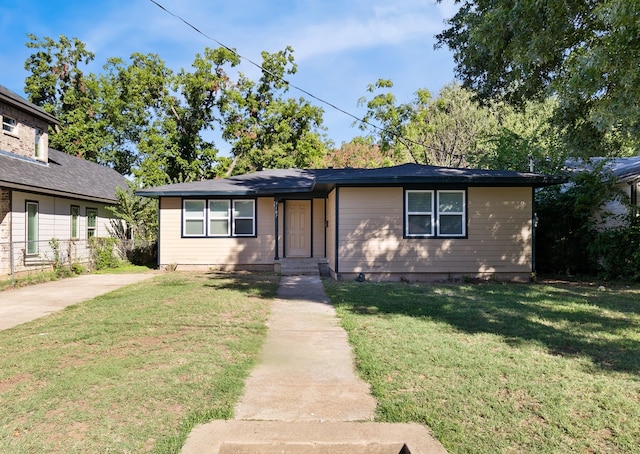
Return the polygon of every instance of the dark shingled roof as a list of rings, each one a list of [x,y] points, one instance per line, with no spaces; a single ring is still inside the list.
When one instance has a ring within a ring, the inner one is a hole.
[[[116,195],[116,187],[127,189],[126,179],[113,169],[79,158],[64,153],[53,149],[48,149],[48,164],[6,152],[0,150],[0,186],[8,187],[27,191],[51,194],[80,199],[112,203],[117,202]]]
[[[49,124],[59,124],[57,118],[36,105],[28,101],[22,97],[0,84],[0,100],[9,104],[16,108],[24,111],[45,121]]]
[[[229,196],[264,195],[318,193],[327,193],[336,186],[394,186],[412,184],[476,186],[522,186],[539,187],[563,183],[565,178],[540,174],[505,171],[449,168],[412,164],[404,164],[399,166],[370,169],[357,169],[353,168],[335,169],[289,169],[267,170],[229,178],[168,185],[136,191],[139,195],[152,197],[175,196]]]

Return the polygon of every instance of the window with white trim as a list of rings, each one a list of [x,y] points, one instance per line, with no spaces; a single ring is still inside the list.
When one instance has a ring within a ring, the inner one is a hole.
[[[465,208],[465,191],[459,190],[451,191],[437,191],[438,202],[437,232],[439,236],[466,236]]]
[[[434,236],[434,228],[433,224],[434,218],[434,191],[406,190],[406,215],[405,219],[406,231],[406,236]]]
[[[418,238],[431,237],[466,237],[466,192],[462,190],[405,190],[405,236]]]
[[[253,236],[255,232],[255,200],[233,200],[233,236]]]
[[[183,217],[182,236],[187,237],[229,237],[256,236],[256,201],[252,199],[213,199],[203,200],[183,199]]]
[[[205,220],[206,216],[205,205],[206,207],[205,200],[183,200],[183,236],[205,236],[205,231],[206,225]]]
[[[43,131],[36,127],[35,132],[35,144],[34,142],[35,150],[35,157],[39,158],[42,157],[42,141]]]
[[[230,200],[209,200],[209,236],[230,236],[231,219]]]
[[[17,134],[17,129],[18,125],[16,119],[5,115],[3,115],[2,118],[2,130],[11,134]]]
[[[89,239],[95,237],[97,234],[97,222],[98,210],[95,208],[86,208],[87,228],[87,238]]]
[[[70,218],[71,224],[70,239],[79,239],[79,222],[80,210],[79,206],[71,205],[70,208]]]
[[[26,247],[26,255],[37,255],[39,248],[38,239],[39,241],[39,203],[32,201],[26,201],[26,238],[27,242]]]

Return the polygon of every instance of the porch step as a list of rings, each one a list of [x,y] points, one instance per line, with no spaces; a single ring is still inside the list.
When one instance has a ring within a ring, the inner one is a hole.
[[[318,275],[323,274],[322,272],[324,268],[328,268],[328,260],[325,258],[304,258],[288,257],[279,259],[275,265],[280,267],[279,271],[281,275],[285,276],[298,275]]]

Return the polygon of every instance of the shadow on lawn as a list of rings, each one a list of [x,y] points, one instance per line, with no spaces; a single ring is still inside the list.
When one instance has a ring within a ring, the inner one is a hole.
[[[640,342],[629,337],[628,333],[640,331],[640,303],[637,296],[629,293],[615,299],[610,295],[590,289],[524,285],[454,286],[427,286],[375,284],[350,284],[353,288],[343,295],[339,286],[335,290],[338,296],[335,302],[340,303],[341,296],[345,296],[344,303],[353,313],[378,315],[399,314],[415,317],[422,317],[444,322],[463,332],[472,333],[489,333],[502,336],[506,342],[516,345],[522,342],[534,342],[544,345],[550,353],[565,356],[589,356],[595,365],[605,370],[629,372],[640,372]],[[368,286],[370,290],[362,292]]]
[[[277,290],[279,284],[280,276],[270,273],[249,272],[237,273],[215,272],[209,272],[203,275],[208,281],[204,286],[219,289],[224,289],[237,291],[241,291],[250,296],[270,299],[275,298]]]

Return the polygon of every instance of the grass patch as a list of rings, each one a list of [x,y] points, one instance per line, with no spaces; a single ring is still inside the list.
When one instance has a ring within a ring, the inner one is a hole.
[[[32,273],[12,279],[0,279],[0,291],[12,288],[22,287],[35,284],[53,281],[61,278],[59,273],[54,270],[50,270],[46,271],[41,271]]]
[[[11,279],[4,279],[0,280],[0,291],[12,288],[16,288],[73,277],[80,274],[84,274],[89,272],[83,265],[75,264],[70,267],[65,266],[52,270],[35,271],[25,275]],[[152,270],[152,268],[146,266],[136,265],[126,262],[122,262],[118,267],[105,269],[91,272],[94,274],[117,274],[140,273]]]
[[[369,382],[378,401],[377,419],[386,422],[416,422],[428,425],[450,453],[520,453],[597,452],[620,453],[640,452],[640,289],[618,289],[603,291],[584,286],[503,285],[423,285],[325,282],[326,291],[335,305],[355,350],[360,374]]]
[[[215,418],[229,418],[264,338],[270,299],[275,295],[279,277],[265,274],[197,275],[170,273],[120,289],[95,299],[0,333],[0,452],[25,453],[63,452],[68,453],[107,452],[178,452],[193,425]]]

